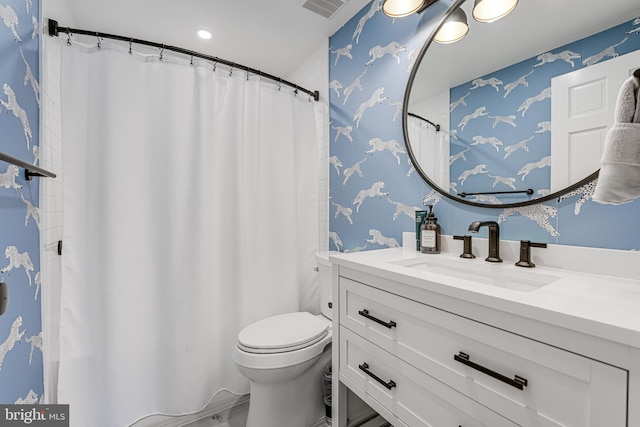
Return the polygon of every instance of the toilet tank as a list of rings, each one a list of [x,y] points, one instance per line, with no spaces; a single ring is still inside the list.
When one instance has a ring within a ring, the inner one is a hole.
[[[329,261],[329,255],[338,252],[332,251],[328,251],[326,252],[320,252],[316,254],[316,260],[318,269],[321,312],[327,318],[332,319],[332,265]]]

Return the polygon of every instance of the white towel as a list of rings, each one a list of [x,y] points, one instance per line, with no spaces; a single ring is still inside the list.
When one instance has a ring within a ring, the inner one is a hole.
[[[623,84],[620,89],[617,100],[615,111],[614,122],[617,123],[640,123],[640,107],[638,100],[640,84],[640,80],[633,76],[627,79]]]
[[[618,96],[615,114],[615,123],[606,135],[604,152],[601,161],[601,168],[593,197],[594,201],[604,204],[620,204],[632,201],[640,196],[640,79],[631,77],[623,83]]]

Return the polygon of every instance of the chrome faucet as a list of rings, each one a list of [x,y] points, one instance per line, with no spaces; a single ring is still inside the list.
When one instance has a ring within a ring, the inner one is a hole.
[[[469,227],[469,231],[473,233],[477,233],[482,226],[487,226],[489,230],[488,241],[489,248],[488,251],[488,256],[485,260],[489,262],[500,262],[504,261],[500,257],[500,255],[499,224],[494,221],[476,221],[471,223]]]

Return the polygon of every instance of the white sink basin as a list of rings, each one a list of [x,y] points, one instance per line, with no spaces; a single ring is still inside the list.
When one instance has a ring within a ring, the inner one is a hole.
[[[539,289],[560,279],[559,277],[524,269],[517,271],[513,269],[505,269],[503,264],[499,263],[494,264],[479,260],[449,260],[439,259],[437,254],[428,259],[423,256],[395,261],[391,261],[393,264],[436,274],[470,282],[498,287],[517,291],[528,292]]]

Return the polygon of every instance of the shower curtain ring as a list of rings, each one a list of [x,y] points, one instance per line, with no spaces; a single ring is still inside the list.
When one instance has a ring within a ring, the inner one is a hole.
[[[282,80],[283,79],[279,78],[277,83],[277,87],[278,91],[280,91],[282,86]]]
[[[129,50],[128,52],[131,56],[132,54],[132,48],[133,38],[131,38],[129,44]]]
[[[71,34],[67,29],[67,35],[68,37],[67,42],[67,46],[71,46],[72,42],[71,44]]]
[[[164,49],[165,47],[163,43],[160,51],[159,60],[159,61],[163,61],[163,55]]]
[[[101,41],[99,35],[99,33],[96,33],[97,41],[97,50],[101,50]]]
[[[193,59],[194,61],[194,56],[192,51],[190,61],[190,65],[193,66],[194,64]]]

